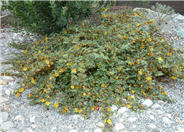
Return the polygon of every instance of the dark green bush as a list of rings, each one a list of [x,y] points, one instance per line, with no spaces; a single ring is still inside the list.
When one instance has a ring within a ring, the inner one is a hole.
[[[26,29],[32,32],[35,32],[41,34],[49,34],[53,32],[60,32],[62,28],[66,26],[69,22],[76,21],[83,17],[89,16],[91,14],[93,7],[92,9],[93,2],[75,1],[61,1],[63,2],[57,1],[9,1],[9,4],[5,6],[11,13],[18,22]]]

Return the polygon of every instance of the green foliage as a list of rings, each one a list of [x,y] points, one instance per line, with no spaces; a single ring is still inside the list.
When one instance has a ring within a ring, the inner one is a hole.
[[[94,110],[100,110],[103,114],[104,122],[106,122],[106,130],[112,123],[110,117],[112,114],[110,107],[113,104],[119,106],[119,107],[124,106],[133,110],[142,109],[144,108],[139,101],[141,97],[155,99],[170,100],[166,93],[158,83],[157,78],[159,76],[167,75],[174,79],[179,78],[183,79],[184,72],[183,69],[182,59],[178,57],[177,51],[170,46],[171,45],[159,36],[159,31],[154,25],[154,21],[147,19],[144,13],[140,12],[124,12],[122,11],[117,13],[103,12],[102,17],[101,24],[97,26],[92,25],[89,21],[84,21],[78,25],[71,26],[60,34],[55,34],[45,38],[32,44],[24,44],[24,52],[19,54],[11,60],[14,69],[18,71],[22,78],[20,89],[15,90],[16,96],[20,96],[23,91],[30,88],[31,90],[28,96],[32,104],[43,104],[47,108],[55,108],[61,113],[79,113],[86,117]]]
[[[93,7],[92,9],[93,2],[75,1],[61,1],[63,2],[57,1],[9,1],[9,3],[3,6],[5,8],[9,10],[16,20],[20,22],[20,25],[25,26],[23,27],[30,31],[43,34],[49,34],[53,32],[60,32],[62,28],[66,26],[71,22],[75,22],[81,18],[84,17],[88,16],[91,14]]]

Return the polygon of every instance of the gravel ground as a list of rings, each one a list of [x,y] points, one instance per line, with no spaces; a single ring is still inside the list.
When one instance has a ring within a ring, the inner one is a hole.
[[[24,93],[22,97],[16,98],[12,93],[18,86],[17,82],[19,78],[0,76],[0,96],[3,95],[0,99],[0,131],[5,132],[70,132],[102,132],[104,125],[102,118],[100,113],[96,111],[92,113],[90,119],[85,120],[82,116],[78,115],[66,115],[58,114],[56,111],[52,110],[47,111],[42,105],[36,105],[30,106],[29,101],[25,98],[28,91]],[[169,103],[161,101],[152,101],[147,99],[142,102],[149,108],[139,113],[134,112],[122,106],[119,110],[116,106],[112,106],[112,110],[117,112],[113,116],[113,131],[116,132],[184,132],[184,82],[178,81],[172,81],[168,83],[162,84],[163,87],[171,98],[177,100],[173,103]],[[7,43],[14,39],[18,42],[23,42],[25,39],[34,40],[34,35],[26,36],[25,31],[17,33],[11,29],[1,29],[0,44],[1,51],[0,62],[10,57],[9,53],[14,52],[21,52],[14,49],[8,47]],[[168,38],[173,40],[173,46],[180,49],[184,50],[183,46],[184,40],[177,37],[175,35],[169,34],[172,35]],[[1,65],[1,72],[9,66],[7,65]],[[169,29],[169,31],[173,30],[173,34],[177,30],[173,29]]]

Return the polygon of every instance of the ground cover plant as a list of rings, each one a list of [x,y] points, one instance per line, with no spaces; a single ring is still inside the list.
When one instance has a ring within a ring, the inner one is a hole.
[[[18,75],[22,78],[19,89],[15,90],[15,94],[18,98],[25,90],[30,89],[30,93],[28,95],[31,104],[42,104],[48,109],[54,108],[60,113],[65,114],[74,113],[81,114],[85,117],[89,117],[90,113],[95,110],[98,110],[102,112],[104,121],[107,124],[103,131],[110,130],[112,124],[111,117],[113,113],[111,110],[111,105],[113,104],[120,107],[124,106],[130,109],[135,110],[144,109],[144,106],[139,102],[141,98],[158,99],[167,101],[171,101],[157,81],[157,77],[162,76],[168,76],[175,80],[184,78],[183,70],[184,66],[182,60],[178,55],[178,51],[173,48],[170,44],[161,37],[159,30],[154,24],[154,20],[146,18],[146,14],[144,12],[134,11],[123,11],[112,13],[105,9],[101,17],[101,22],[98,26],[90,23],[89,21],[83,21],[77,25],[71,25],[60,34],[53,34],[49,37],[45,37],[42,39],[33,43],[17,44],[9,44],[12,46],[24,50],[24,52],[16,54],[15,58],[8,61],[13,65],[12,69],[18,71]]]

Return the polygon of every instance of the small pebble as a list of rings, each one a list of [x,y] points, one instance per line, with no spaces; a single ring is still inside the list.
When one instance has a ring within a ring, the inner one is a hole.
[[[104,123],[100,122],[99,121],[96,125],[100,128],[104,128]]]

